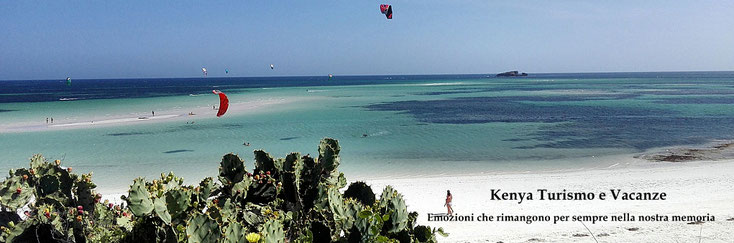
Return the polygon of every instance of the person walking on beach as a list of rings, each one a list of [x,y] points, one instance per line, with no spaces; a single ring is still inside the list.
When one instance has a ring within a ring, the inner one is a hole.
[[[52,124],[54,120],[53,121],[53,117],[52,116],[50,120],[51,122]]]
[[[49,122],[49,118],[47,116],[46,121],[47,125]]]
[[[155,116],[155,114],[153,110],[152,112],[152,116]]]
[[[452,215],[453,214],[452,203],[452,193],[451,195],[450,190],[447,190],[447,195],[445,201],[445,205],[443,206],[446,206],[448,211],[448,215]]]

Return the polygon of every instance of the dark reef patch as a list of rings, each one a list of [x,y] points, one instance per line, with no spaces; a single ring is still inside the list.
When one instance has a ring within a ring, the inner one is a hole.
[[[145,135],[154,134],[150,132],[123,132],[121,133],[110,133],[105,135],[108,136],[126,136],[141,135]]]
[[[716,97],[685,97],[655,98],[654,101],[655,103],[662,104],[734,104],[734,97],[722,96],[718,96]]]
[[[528,96],[492,97],[476,97],[421,101],[405,101],[367,105],[367,109],[375,111],[394,111],[410,115],[420,122],[446,124],[473,124],[499,122],[522,123],[545,123],[538,128],[515,141],[534,140],[540,144],[514,147],[518,149],[547,148],[632,148],[640,150],[670,145],[703,143],[715,139],[729,139],[733,136],[722,131],[734,131],[734,117],[726,116],[686,116],[671,110],[659,109],[652,109],[642,106],[598,106],[579,104],[568,104],[558,103],[546,105],[538,101],[550,102],[579,101],[611,98],[607,95],[601,96],[584,96],[575,95],[546,97]],[[612,96],[613,100],[626,96]]]
[[[192,152],[195,150],[185,149],[181,149],[177,150],[173,150],[162,152],[168,154],[177,153],[188,152]]]

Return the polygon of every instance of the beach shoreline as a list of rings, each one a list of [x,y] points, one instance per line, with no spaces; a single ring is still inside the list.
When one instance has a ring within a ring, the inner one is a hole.
[[[654,162],[625,167],[579,171],[471,176],[382,180],[366,180],[377,194],[388,184],[404,195],[409,210],[419,212],[418,223],[443,228],[450,236],[438,240],[443,242],[593,242],[590,230],[599,242],[690,242],[699,241],[699,233],[704,242],[729,242],[734,236],[730,229],[734,226],[734,221],[726,221],[734,217],[731,204],[734,199],[734,191],[720,189],[730,187],[734,181],[734,160],[719,161],[703,161],[679,163],[658,163]],[[555,224],[547,222],[534,222],[530,224],[523,222],[428,222],[428,214],[445,213],[446,208],[442,206],[446,191],[451,189],[454,199],[454,209],[457,215],[525,215],[573,216],[586,215],[619,216],[625,213],[635,216],[651,216],[656,214],[670,216],[714,216],[716,221],[700,223],[662,221],[654,222],[599,222],[595,223],[561,222]],[[667,200],[647,201],[594,200],[587,201],[569,200],[565,201],[527,200],[520,203],[516,200],[491,200],[490,192],[494,188],[506,192],[536,192],[539,188],[550,191],[597,192],[618,189],[625,191],[648,192],[666,192]]]
[[[384,179],[358,178],[369,185],[378,197],[386,186],[391,186],[403,195],[409,210],[419,212],[418,224],[443,228],[450,236],[438,238],[439,242],[593,242],[595,237],[599,242],[690,242],[701,240],[705,242],[726,242],[734,237],[734,233],[729,230],[734,224],[731,203],[734,199],[734,191],[720,190],[734,184],[734,159],[718,161],[699,161],[679,163],[631,163],[627,166],[570,171],[454,176],[442,176]],[[428,215],[445,213],[446,208],[442,206],[447,189],[454,195],[454,210],[458,216],[501,215],[518,215],[579,216],[583,215],[620,216],[626,213],[634,217],[655,215],[678,216],[712,216],[716,219],[712,222],[694,223],[686,221],[630,222],[559,222],[555,224],[551,222],[492,222],[466,221],[462,222],[428,221]],[[507,193],[513,191],[534,192],[539,189],[551,191],[596,192],[616,189],[638,192],[666,192],[667,200],[632,201],[610,200],[580,200],[552,201],[533,199],[520,203],[516,200],[491,200],[490,192],[495,188]],[[104,198],[116,203],[122,203],[120,197],[125,191],[105,194]],[[346,175],[350,182],[356,181],[354,176]]]
[[[198,107],[180,108],[155,111],[155,115],[151,113],[125,113],[128,115],[121,115],[98,117],[74,117],[70,119],[66,119],[62,122],[44,124],[40,122],[35,123],[30,121],[0,124],[0,134],[5,133],[17,133],[87,128],[97,127],[120,126],[130,126],[140,124],[147,124],[163,122],[184,121],[194,121],[204,119],[211,119],[215,118],[218,110],[207,106],[196,106]],[[234,116],[256,112],[267,111],[264,108],[273,106],[301,102],[317,99],[313,97],[291,97],[287,98],[270,98],[251,101],[231,103],[226,114],[228,116]]]

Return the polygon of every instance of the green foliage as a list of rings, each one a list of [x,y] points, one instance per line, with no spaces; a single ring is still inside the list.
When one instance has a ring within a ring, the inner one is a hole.
[[[318,162],[323,165],[324,170],[330,172],[335,170],[339,166],[340,160],[339,156],[340,148],[337,140],[329,138],[324,138],[321,142],[319,146],[319,155]]]
[[[375,200],[375,195],[370,186],[364,182],[358,181],[353,183],[352,183],[344,193],[344,198],[351,198],[355,199],[364,205],[370,205],[374,204]]]
[[[30,169],[24,169],[12,170],[0,188],[0,215],[8,220],[0,223],[0,242],[121,242],[126,233],[132,229],[131,225],[122,225],[117,222],[125,222],[130,212],[123,208],[103,204],[99,202],[101,195],[94,193],[95,186],[91,181],[92,173],[80,176],[70,173],[71,169],[62,167],[60,161],[49,162],[39,155],[34,155],[30,160]],[[24,212],[21,217],[14,212],[21,207]]]
[[[246,173],[245,168],[244,162],[236,155],[230,153],[224,156],[221,161],[219,169],[219,179],[222,185],[229,186],[236,183],[240,182],[244,177]]]
[[[270,220],[263,225],[263,229],[262,231],[264,235],[263,242],[268,243],[283,243],[285,240],[285,235],[283,230],[283,226],[280,221],[276,220]]]
[[[338,191],[347,185],[345,175],[338,171],[340,146],[336,140],[327,138],[318,145],[318,159],[292,152],[284,158],[274,158],[262,150],[254,151],[254,171],[248,174],[243,160],[234,154],[224,155],[220,163],[218,182],[209,177],[194,185],[185,185],[183,179],[169,172],[151,181],[141,178],[134,179],[127,195],[122,197],[127,206],[99,202],[101,195],[95,193],[90,174],[78,175],[71,173],[71,168],[61,167],[59,160],[51,164],[39,155],[32,156],[29,169],[12,170],[0,188],[0,242],[238,242],[436,242],[435,234],[443,234],[442,229],[433,229],[423,226],[414,227],[418,213],[408,213],[402,196],[389,185],[382,193],[380,200],[376,201],[372,190],[365,182],[354,182],[343,195]],[[27,216],[20,217],[14,212],[20,208],[28,208]]]
[[[227,227],[223,236],[222,242],[227,243],[243,243],[247,242],[246,239],[246,233],[245,228],[241,223],[235,222],[231,222]]]
[[[408,222],[408,214],[407,207],[403,198],[401,194],[400,194],[390,186],[386,186],[381,196],[379,203],[383,213],[392,212],[392,217],[385,223],[384,228],[387,233],[396,233],[404,229]]]
[[[192,195],[193,190],[171,190],[166,192],[165,197],[165,204],[167,207],[168,213],[170,213],[173,218],[177,218],[185,214],[190,205],[191,201]]]
[[[188,242],[193,243],[202,243],[217,242],[221,237],[221,233],[219,225],[216,221],[205,214],[197,214],[192,216],[187,225],[186,229],[186,233],[188,237]]]
[[[145,216],[149,214],[153,211],[154,206],[149,191],[146,189],[144,180],[141,178],[139,178],[134,180],[133,184],[130,188],[128,197],[124,198],[127,202],[130,209],[134,215],[140,217]]]

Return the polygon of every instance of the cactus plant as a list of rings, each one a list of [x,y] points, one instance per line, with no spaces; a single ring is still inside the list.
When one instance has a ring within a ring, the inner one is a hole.
[[[30,199],[34,194],[35,188],[31,187],[27,181],[23,181],[22,177],[14,176],[9,178],[4,181],[0,190],[0,203],[2,206],[14,211],[15,210],[22,207],[27,204]]]
[[[170,190],[165,193],[165,200],[168,211],[173,218],[176,218],[182,215],[184,215],[190,204],[192,195],[192,190]]]
[[[232,222],[228,224],[228,225],[223,236],[223,243],[246,243],[247,239],[246,240],[245,229],[243,225],[237,222]]]
[[[418,242],[433,242],[435,241],[435,237],[432,233],[431,228],[427,226],[419,226],[415,227],[414,232],[415,240]]]
[[[203,243],[216,242],[221,237],[221,233],[220,228],[217,222],[206,214],[194,214],[188,221],[186,228],[186,233],[188,237],[188,242],[193,243]]]
[[[141,178],[136,178],[130,188],[128,196],[122,199],[126,200],[132,213],[139,217],[147,215],[152,212],[154,207],[152,199],[150,194],[146,188],[144,180]]]
[[[396,233],[403,230],[407,226],[408,220],[408,216],[407,207],[403,198],[401,194],[396,191],[390,186],[386,186],[380,198],[380,208],[383,213],[391,212],[391,216],[389,220],[385,223],[383,229],[388,233]]]
[[[281,222],[277,220],[268,220],[263,226],[263,242],[268,243],[281,243],[285,242],[285,235],[283,231],[283,226]]]
[[[261,172],[265,173],[268,172],[272,173],[272,176],[276,177],[278,171],[282,169],[282,161],[277,160],[273,159],[270,155],[262,150],[254,150],[255,160],[255,169],[253,173],[258,174]]]
[[[344,193],[344,198],[353,198],[355,199],[364,205],[367,206],[374,204],[375,200],[375,195],[370,186],[365,183],[366,182],[358,181],[349,185],[348,189]]]
[[[414,227],[417,216],[415,212],[408,214],[403,197],[391,187],[385,188],[378,204],[370,187],[364,182],[353,183],[343,195],[338,191],[347,185],[345,175],[338,171],[340,146],[337,141],[328,138],[321,141],[318,148],[319,155],[317,159],[291,152],[284,158],[274,158],[262,150],[255,151],[255,175],[248,176],[243,160],[233,154],[227,154],[221,159],[218,179],[221,185],[211,178],[206,178],[196,185],[186,185],[182,179],[171,172],[149,182],[141,178],[135,179],[124,199],[127,207],[99,201],[102,195],[95,193],[90,174],[78,175],[61,166],[61,162],[50,163],[38,154],[32,157],[29,169],[12,170],[0,186],[0,227],[0,242],[26,241],[101,242],[256,242],[343,242],[347,241],[366,242],[405,242],[423,240],[435,242],[435,234],[443,234],[442,229]],[[9,211],[25,207],[29,209],[22,218]]]
[[[58,177],[53,175],[47,175],[49,174],[42,176],[39,181],[39,190],[38,192],[39,196],[45,196],[51,194],[60,190],[60,181]]]
[[[339,166],[340,160],[339,156],[340,148],[337,140],[329,138],[324,138],[321,142],[319,146],[319,155],[318,162],[323,165],[324,169],[329,172],[333,171]]]
[[[154,204],[154,210],[153,210],[155,213],[164,223],[169,224],[171,223],[171,216],[168,211],[166,204],[165,199],[160,198],[156,198],[152,201],[154,201],[153,206]]]
[[[213,182],[213,178],[209,177],[208,177],[204,179],[199,183],[198,190],[196,190],[196,199],[200,202],[206,201],[212,194],[214,192],[218,189],[217,185]]]
[[[236,155],[231,153],[224,156],[221,161],[219,171],[219,180],[223,185],[228,186],[236,183],[241,181],[246,174],[244,162]]]

